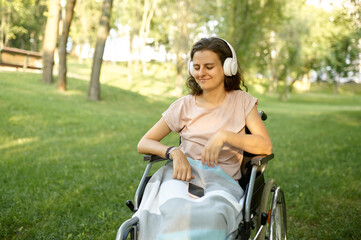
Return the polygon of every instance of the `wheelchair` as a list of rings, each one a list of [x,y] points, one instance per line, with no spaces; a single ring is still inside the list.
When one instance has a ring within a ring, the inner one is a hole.
[[[230,239],[241,240],[255,239],[282,240],[287,240],[287,226],[286,205],[284,193],[272,178],[265,181],[264,172],[269,161],[274,158],[274,154],[258,156],[245,152],[241,167],[242,177],[239,181],[240,186],[245,190],[244,204],[242,209],[243,219],[240,223],[237,230],[230,237]],[[135,194],[134,201],[134,205],[130,200],[126,200],[126,204],[134,214],[137,211],[141,203],[143,194],[146,186],[151,177],[150,172],[153,164],[167,160],[154,155],[144,155],[144,161],[148,161],[147,165]],[[138,239],[137,234],[138,230],[141,226],[138,225],[139,219],[136,217],[132,217],[124,222],[118,230],[116,240],[134,239]],[[259,111],[259,115],[264,122],[267,118],[267,116],[263,111]],[[247,128],[245,133],[250,134]]]

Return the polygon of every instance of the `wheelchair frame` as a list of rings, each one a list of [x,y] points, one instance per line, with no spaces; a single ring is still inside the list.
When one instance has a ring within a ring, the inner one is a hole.
[[[244,207],[242,211],[243,216],[243,220],[239,225],[238,230],[233,233],[231,239],[241,240],[250,239],[268,239],[270,240],[277,239],[287,240],[287,234],[286,204],[284,194],[281,188],[276,184],[274,179],[269,179],[265,183],[264,176],[264,171],[268,162],[274,158],[274,154],[258,156],[245,152],[241,168],[243,170],[240,185],[245,191],[246,196],[244,201]],[[155,155],[144,155],[144,161],[148,161],[148,163],[136,191],[134,199],[134,204],[128,199],[126,205],[135,213],[138,209],[140,205],[145,188],[151,176],[149,174],[154,163],[167,160]],[[124,222],[118,230],[116,240],[126,240],[129,234],[131,239],[137,239],[137,234],[139,218],[133,217]],[[263,111],[259,111],[262,120],[266,120],[267,116]]]

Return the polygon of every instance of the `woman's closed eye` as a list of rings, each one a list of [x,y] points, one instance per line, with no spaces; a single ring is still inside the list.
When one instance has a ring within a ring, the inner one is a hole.
[[[207,65],[204,67],[208,70],[210,70],[214,68],[214,67],[213,63],[212,65]],[[194,70],[195,70],[199,71],[201,67],[198,65],[194,65]]]

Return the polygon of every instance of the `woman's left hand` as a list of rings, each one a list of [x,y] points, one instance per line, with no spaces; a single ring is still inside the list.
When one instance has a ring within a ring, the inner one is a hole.
[[[225,142],[225,132],[222,131],[218,131],[213,137],[209,139],[203,151],[201,161],[202,159],[202,161],[203,166],[206,162],[209,167],[214,167],[214,164],[218,165],[218,160],[219,154]]]

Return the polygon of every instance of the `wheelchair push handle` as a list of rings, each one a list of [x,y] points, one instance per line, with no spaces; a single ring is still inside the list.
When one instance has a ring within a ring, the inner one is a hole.
[[[127,199],[126,204],[130,210],[134,213],[135,212],[135,208],[133,203],[131,202],[133,201],[128,200]]]
[[[258,111],[259,115],[263,121],[267,120],[268,116],[267,115],[264,111]]]

